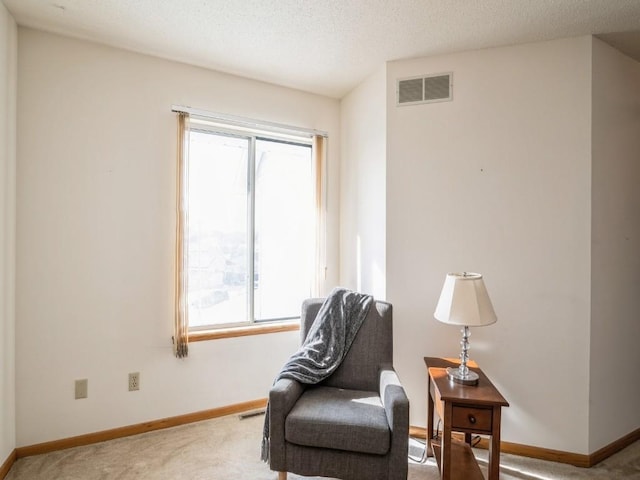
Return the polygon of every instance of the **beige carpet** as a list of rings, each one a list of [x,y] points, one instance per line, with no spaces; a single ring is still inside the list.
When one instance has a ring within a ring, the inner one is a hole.
[[[15,464],[5,480],[98,480],[105,479],[138,480],[142,479],[203,480],[228,479],[275,480],[278,476],[259,460],[263,415],[241,420],[235,415],[126,438],[20,459]],[[501,480],[599,479],[640,479],[640,441],[590,469],[586,469],[503,454],[501,458]],[[432,458],[425,464],[410,463],[408,480],[436,480],[440,477]],[[422,445],[412,440],[410,453],[419,457]],[[482,463],[486,458],[486,452],[478,450],[477,454]],[[309,478],[289,475],[290,480]]]

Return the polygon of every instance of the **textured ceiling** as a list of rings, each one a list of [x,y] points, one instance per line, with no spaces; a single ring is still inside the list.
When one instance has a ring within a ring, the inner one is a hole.
[[[640,0],[2,0],[19,25],[50,31],[316,93],[340,98],[386,61],[407,58],[589,34],[607,34],[640,30]],[[638,35],[605,35],[605,40],[619,48],[633,51],[640,43]]]

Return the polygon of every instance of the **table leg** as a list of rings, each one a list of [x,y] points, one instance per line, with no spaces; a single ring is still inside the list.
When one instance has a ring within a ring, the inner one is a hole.
[[[493,419],[491,441],[489,447],[488,480],[499,480],[500,454],[500,433],[501,411],[501,407],[493,407]]]
[[[441,451],[441,463],[442,467],[441,478],[443,480],[451,480],[451,468],[452,454],[451,450],[452,436],[452,431],[451,427],[452,419],[452,404],[449,402],[444,402],[444,412],[442,421],[443,425],[443,433],[441,443],[442,446]]]
[[[428,397],[427,422],[427,436],[425,445],[427,456],[433,456],[432,440],[434,436],[434,400],[431,393],[431,386],[430,375],[429,378],[427,387]]]

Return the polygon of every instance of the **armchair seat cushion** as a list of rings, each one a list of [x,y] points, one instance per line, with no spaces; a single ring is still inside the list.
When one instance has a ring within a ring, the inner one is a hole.
[[[378,393],[366,391],[352,390],[321,386],[307,388],[286,418],[285,425],[285,435],[286,441],[303,446],[316,447],[383,455],[390,450],[390,430],[386,414]]]

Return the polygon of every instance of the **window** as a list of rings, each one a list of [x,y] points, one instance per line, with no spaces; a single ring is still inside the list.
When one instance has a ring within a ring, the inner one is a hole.
[[[313,148],[313,134],[294,130],[283,132],[282,128],[261,129],[203,119],[191,118],[182,134],[184,156],[181,228],[180,234],[182,282],[178,294],[182,296],[180,304],[192,333],[222,327],[246,326],[299,318],[302,300],[316,294],[319,227],[319,200],[321,156]]]

